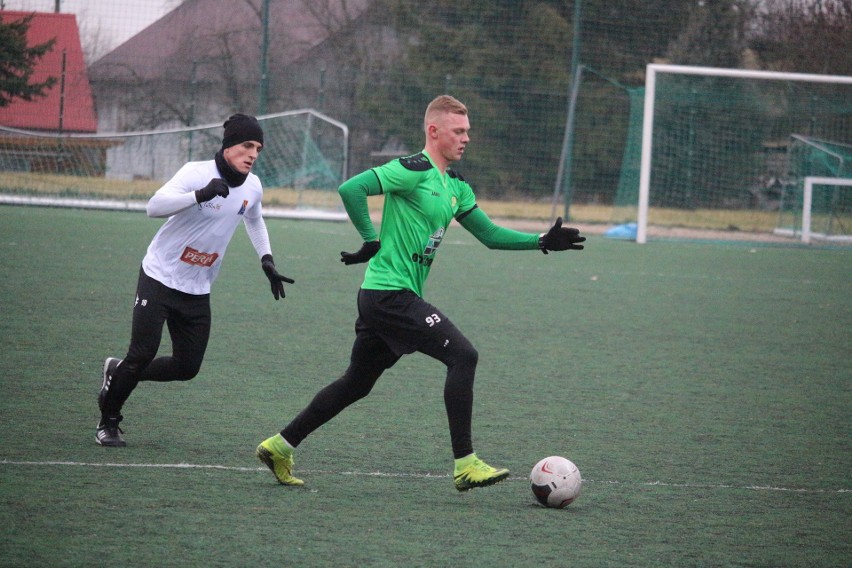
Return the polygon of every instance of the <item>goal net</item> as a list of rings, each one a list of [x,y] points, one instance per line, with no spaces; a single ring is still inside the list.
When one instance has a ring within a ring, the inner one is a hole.
[[[852,144],[846,144],[792,134],[789,149],[789,176],[781,195],[779,223],[776,233],[794,237],[801,236],[803,241],[822,240],[852,242],[852,167]]]
[[[186,162],[211,159],[221,146],[223,131],[221,123],[144,132],[57,135],[0,127],[0,203],[8,203],[120,209],[143,209],[150,196]],[[253,169],[264,185],[264,208],[267,215],[325,218],[344,218],[336,189],[348,174],[348,127],[310,108],[261,116],[257,118],[264,131],[264,148]]]
[[[643,243],[650,236],[690,234],[690,230],[713,231],[708,235],[735,234],[755,237],[799,234],[805,176],[850,176],[848,154],[839,162],[833,157],[852,142],[852,77],[651,64],[647,69],[641,125],[641,141],[638,127],[628,144],[624,164],[639,164],[638,180],[634,168],[625,167],[620,192],[638,194],[636,240]],[[814,189],[814,204],[834,220],[830,230],[841,233],[849,230],[848,191],[833,192]],[[821,140],[821,150],[813,144]],[[832,211],[823,210],[831,202]]]

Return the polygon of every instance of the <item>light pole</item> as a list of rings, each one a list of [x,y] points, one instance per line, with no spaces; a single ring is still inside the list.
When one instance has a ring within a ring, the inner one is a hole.
[[[267,59],[268,49],[268,30],[269,10],[270,0],[263,0],[261,21],[262,27],[262,39],[260,61],[260,79],[258,101],[258,115],[262,115],[266,113],[267,106],[268,84],[268,63]]]

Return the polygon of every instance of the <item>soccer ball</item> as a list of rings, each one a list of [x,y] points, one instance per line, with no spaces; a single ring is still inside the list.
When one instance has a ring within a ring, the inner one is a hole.
[[[537,501],[546,507],[555,508],[564,508],[577,498],[581,490],[582,482],[580,471],[574,463],[564,457],[556,456],[550,456],[539,461],[533,468],[530,475],[531,489]]]

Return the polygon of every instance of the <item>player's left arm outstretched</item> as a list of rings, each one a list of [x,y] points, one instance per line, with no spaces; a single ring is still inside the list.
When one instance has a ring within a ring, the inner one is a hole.
[[[558,218],[552,227],[545,233],[538,234],[522,232],[497,225],[488,216],[484,211],[475,206],[470,210],[456,217],[460,224],[486,246],[490,249],[509,250],[533,250],[538,249],[546,254],[550,251],[581,250],[585,247],[581,243],[585,242],[585,237],[581,236],[578,228],[562,227],[562,217]]]

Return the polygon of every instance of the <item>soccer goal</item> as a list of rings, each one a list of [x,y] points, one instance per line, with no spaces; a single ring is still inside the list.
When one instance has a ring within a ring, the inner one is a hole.
[[[792,135],[789,154],[789,183],[785,186],[779,213],[779,223],[775,233],[791,237],[801,235],[803,242],[810,242],[812,238],[823,241],[852,242],[850,227],[852,223],[852,195],[845,189],[852,184],[852,145],[844,144],[797,135]]]
[[[847,234],[845,227],[838,233],[832,226],[837,223],[849,223],[848,217],[845,213],[838,215],[832,206],[827,212],[824,208],[817,213],[817,220],[815,220],[814,209],[814,188],[820,188],[824,190],[824,201],[833,204],[840,200],[840,190],[852,188],[852,178],[830,178],[811,176],[805,176],[804,181],[801,229],[801,240],[805,243],[810,243],[812,239],[847,242],[852,243],[852,235]],[[812,230],[815,224],[823,229]]]
[[[0,203],[120,209],[143,209],[148,198],[186,162],[211,159],[221,146],[223,129],[220,123],[143,132],[84,134],[60,134],[29,131],[0,127]],[[264,148],[253,170],[264,184],[264,208],[265,215],[336,219],[345,218],[336,190],[348,174],[348,126],[312,109],[300,109],[257,117],[264,131]]]
[[[647,66],[641,138],[636,242],[643,243],[658,230],[663,234],[679,227],[749,235],[783,235],[784,203],[795,203],[801,212],[806,177],[850,177],[849,160],[837,162],[827,169],[815,170],[818,162],[800,163],[795,172],[792,165],[802,140],[818,140],[835,149],[852,144],[852,77],[653,64]],[[834,192],[835,231],[847,231],[849,192]],[[790,234],[801,234],[801,225]]]

